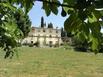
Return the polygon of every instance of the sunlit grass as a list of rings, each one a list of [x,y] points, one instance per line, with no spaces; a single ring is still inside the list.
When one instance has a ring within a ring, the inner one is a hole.
[[[65,50],[62,48],[37,48],[21,47],[23,48],[19,48],[19,53],[18,51],[19,57],[14,56],[13,59],[4,59],[3,56],[4,52],[0,52],[0,77],[103,77],[103,54],[99,54],[95,55],[94,53],[90,53],[76,52],[70,49],[66,50]]]

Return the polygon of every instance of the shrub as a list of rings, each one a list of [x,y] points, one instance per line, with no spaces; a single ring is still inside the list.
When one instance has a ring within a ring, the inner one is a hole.
[[[33,44],[34,45],[37,47],[41,46],[40,45],[40,43],[38,41]]]

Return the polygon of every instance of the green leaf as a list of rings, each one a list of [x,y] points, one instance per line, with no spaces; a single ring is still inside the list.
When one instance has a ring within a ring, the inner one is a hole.
[[[88,16],[88,19],[89,23],[97,22],[98,21],[96,17],[92,11],[91,16]]]
[[[62,10],[61,14],[64,18],[67,14],[63,8],[62,6]]]
[[[74,12],[74,8],[68,7],[62,7],[65,12],[69,14],[73,13]],[[63,4],[68,5],[67,3],[63,3]]]
[[[88,23],[83,23],[82,26],[82,30],[88,38],[90,31]]]
[[[103,10],[101,10],[100,13],[103,17]]]
[[[77,0],[63,0],[63,3],[67,3],[69,5],[75,5],[75,4]]]
[[[48,4],[45,2],[43,2],[43,7],[42,7],[45,11],[46,15],[49,16],[51,12],[51,11]]]
[[[21,3],[23,3],[25,8],[24,7],[26,14],[30,11],[33,6],[34,2],[33,4],[33,0],[24,0],[26,1]]]
[[[58,5],[54,4],[55,3],[61,3],[57,0],[49,0],[51,1],[47,0],[47,1],[51,3],[48,3],[44,1],[43,3],[43,7],[42,7],[45,11],[46,15],[49,16],[51,12],[55,14],[56,16],[58,13]],[[52,2],[53,2],[53,3],[52,4]]]
[[[86,39],[85,34],[83,32],[79,32],[78,34],[77,32],[77,37],[82,41],[80,42],[84,42]]]
[[[96,22],[92,23],[87,25],[91,26],[90,27],[90,28],[92,35],[98,38],[100,37],[101,26],[100,23]]]
[[[11,9],[13,11],[15,11],[17,9],[9,3],[0,3],[0,7],[1,6]]]
[[[56,5],[55,4],[51,4],[49,5],[52,12],[56,15],[58,14],[58,9]]]
[[[97,19],[98,20],[103,16],[103,12],[102,11],[94,10],[93,12],[95,16]]]
[[[92,39],[92,43],[91,47],[94,52],[98,51],[99,42],[98,38],[96,38],[92,36],[91,39]]]
[[[64,23],[64,27],[66,31],[71,32],[73,31],[76,32],[80,29],[81,28],[79,28],[81,24],[82,26],[81,20],[77,17],[78,16],[74,13],[69,16],[71,17],[68,17]]]

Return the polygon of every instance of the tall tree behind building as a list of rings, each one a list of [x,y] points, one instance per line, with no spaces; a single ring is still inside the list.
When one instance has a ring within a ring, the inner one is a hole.
[[[48,28],[53,28],[53,24],[51,23],[49,23],[48,26]]]
[[[44,26],[44,19],[45,18],[41,17],[41,28],[45,27]]]

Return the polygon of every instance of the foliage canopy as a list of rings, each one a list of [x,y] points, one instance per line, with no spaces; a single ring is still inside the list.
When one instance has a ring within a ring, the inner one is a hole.
[[[103,13],[103,9],[102,11],[103,6],[102,2],[103,4],[103,1],[101,0],[63,0],[63,1],[62,5],[59,1],[55,0],[56,1],[52,0],[50,1],[48,0],[43,0],[43,8],[45,11],[47,15],[48,16],[49,16],[51,12],[52,12],[57,15],[58,10],[58,6],[61,6],[62,7],[61,16],[66,17],[64,16],[68,15],[68,17],[65,21],[64,23],[64,27],[66,31],[72,33],[74,35],[79,37],[79,39],[81,39],[83,41],[87,40],[89,44],[90,43],[91,45],[91,49],[96,53],[97,53],[101,46],[99,46],[103,43],[101,42],[102,40],[102,35],[101,30],[103,23],[102,19]],[[55,7],[48,7],[52,5],[51,4]]]
[[[28,16],[26,15],[22,8],[18,8],[16,4],[16,7],[14,3],[12,2],[14,1],[9,0],[11,1],[7,0],[0,0],[0,48],[1,46],[4,50],[5,52],[6,50],[5,58],[10,57],[12,57],[14,52],[13,52],[18,45],[18,41],[26,36],[27,36],[28,33],[31,25],[31,23]]]

